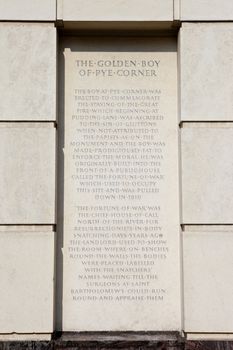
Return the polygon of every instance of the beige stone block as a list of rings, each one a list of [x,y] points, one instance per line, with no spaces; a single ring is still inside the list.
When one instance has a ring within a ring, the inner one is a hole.
[[[56,17],[57,15],[57,20],[62,20],[63,16],[63,0],[57,0],[57,11],[56,9],[57,14]]]
[[[180,35],[180,61],[181,83],[181,121],[196,121],[217,120],[222,121],[233,120],[233,82],[232,78],[233,66],[233,23],[184,23],[182,27]]]
[[[174,0],[174,20],[179,21],[180,19],[180,0]]]
[[[181,19],[188,21],[208,21],[233,20],[233,4],[232,0],[181,0]]]
[[[173,21],[173,0],[147,0],[143,1],[139,0],[125,0],[121,1],[115,0],[100,0],[96,1],[90,0],[58,0],[58,9],[63,1],[63,20],[66,21]]]
[[[56,120],[56,30],[53,24],[47,23],[7,23],[0,23],[0,87],[1,102],[0,105],[0,120]]]
[[[52,123],[0,123],[0,162],[1,166],[0,175],[0,224],[54,224],[55,218],[55,129]]]
[[[233,334],[231,333],[186,333],[186,338],[187,340],[196,341],[232,341],[233,339]]]
[[[10,333],[6,334],[0,334],[0,342],[10,342],[15,341],[19,342],[39,341],[51,341],[52,337],[52,334],[50,333],[33,333],[29,334],[23,333],[21,334],[17,333]]]
[[[233,274],[232,275],[233,261],[232,249],[233,241],[233,227],[228,227],[226,231],[210,232],[184,232],[183,238],[184,260],[184,314],[185,332],[196,333],[233,333],[233,300],[232,296]]]
[[[0,0],[0,20],[19,20],[48,21],[55,21],[56,17],[56,0],[6,0]]]
[[[0,232],[0,278],[1,282],[0,297],[0,333],[48,333],[53,332],[53,305],[54,283],[54,232],[42,232],[38,231],[30,232],[19,231],[11,232]]]
[[[181,134],[182,140],[182,223],[187,224],[228,224],[233,223],[233,215],[232,211],[233,203],[233,164],[232,160],[233,138],[233,128],[231,123],[226,124],[217,123],[211,124],[212,126],[203,125],[192,123],[191,127],[184,127]]]

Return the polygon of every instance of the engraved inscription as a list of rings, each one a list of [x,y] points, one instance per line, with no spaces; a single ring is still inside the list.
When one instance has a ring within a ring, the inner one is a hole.
[[[179,238],[178,179],[178,149],[176,95],[176,52],[164,49],[160,53],[152,39],[153,52],[108,52],[108,43],[104,52],[65,52],[67,62],[66,71],[67,88],[65,103],[65,191],[64,234],[65,242],[64,251],[65,257],[64,296],[65,324],[67,330],[176,330],[180,328],[179,299]],[[84,312],[93,312],[88,319],[83,320],[79,315]],[[120,312],[130,314],[130,319],[120,320]],[[170,313],[170,319],[164,320],[164,311]]]

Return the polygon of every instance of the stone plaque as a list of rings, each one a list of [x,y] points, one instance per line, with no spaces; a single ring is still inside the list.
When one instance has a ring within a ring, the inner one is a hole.
[[[111,38],[107,39],[91,38],[70,38],[63,40],[65,71],[65,113],[64,232],[63,331],[175,331],[181,328],[179,201],[178,160],[177,81],[177,55],[175,38]]]

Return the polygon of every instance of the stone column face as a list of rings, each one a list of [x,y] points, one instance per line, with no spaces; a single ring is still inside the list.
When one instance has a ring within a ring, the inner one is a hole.
[[[232,126],[233,116],[233,85],[232,81],[233,63],[232,59],[233,49],[233,23],[213,23],[183,23],[180,32],[179,49],[180,61],[180,82],[181,94],[180,98],[181,124],[181,168],[182,196],[183,249],[184,293],[184,329],[189,339],[204,339],[208,340],[232,338],[233,331],[231,286],[233,282],[231,270],[233,265],[231,249],[233,236],[233,217],[232,213],[233,165],[232,160],[233,140],[233,130]],[[181,18],[189,20],[220,20],[232,18],[232,2],[206,1],[201,2],[181,1]]]
[[[54,328],[54,279],[55,235],[54,231],[56,222],[55,210],[56,206],[56,130],[55,126],[56,118],[56,39],[56,30],[53,23],[0,22],[0,93],[1,97],[0,110],[0,239],[0,278],[1,282],[0,299],[0,333],[5,333],[4,337],[12,337],[11,333],[17,333],[20,339],[48,339]],[[39,11],[37,2],[33,2],[35,6],[30,9],[38,11],[36,16],[32,13],[27,13],[28,17],[21,17],[21,13],[12,14],[12,19],[30,19],[34,20],[45,19],[54,19],[55,13],[44,17],[43,11],[52,10],[52,2],[41,1]],[[1,13],[1,19],[9,18],[8,11],[14,4],[17,8],[15,1],[9,1]],[[24,14],[26,8],[31,5],[25,0]],[[0,9],[4,4],[0,1]]]

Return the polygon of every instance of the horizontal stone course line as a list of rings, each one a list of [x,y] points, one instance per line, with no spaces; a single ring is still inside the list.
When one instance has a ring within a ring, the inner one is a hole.
[[[49,24],[54,23],[57,21],[55,20],[26,20],[18,19],[20,20],[10,19],[2,19],[1,18],[0,23],[25,23],[30,24],[34,23],[43,24]]]
[[[218,232],[225,231],[229,232],[233,232],[233,224],[182,224],[181,227],[182,231],[185,232],[196,232],[194,231],[201,232],[199,231]],[[230,229],[231,227],[231,231]]]
[[[5,231],[12,232],[35,232],[56,232],[56,225],[50,225],[44,224],[46,225],[36,224],[10,224],[8,225],[4,224],[0,224],[0,232],[7,232]]]
[[[181,19],[181,23],[198,23],[196,24],[201,23],[208,23],[206,24],[211,23],[215,24],[218,23],[233,23],[233,20],[213,20],[209,19],[203,20],[205,19],[187,20]]]
[[[227,121],[181,121],[179,125],[181,129],[182,128],[206,128],[210,127],[221,128],[233,128],[233,121],[229,121],[229,120]]]
[[[8,120],[10,121],[2,120],[0,122],[0,127],[9,127],[7,128],[14,127],[12,128],[16,127],[39,128],[43,127],[44,128],[54,128],[57,126],[56,122],[52,121],[33,121],[35,120],[29,121],[23,121],[25,120],[18,121],[14,121]]]

